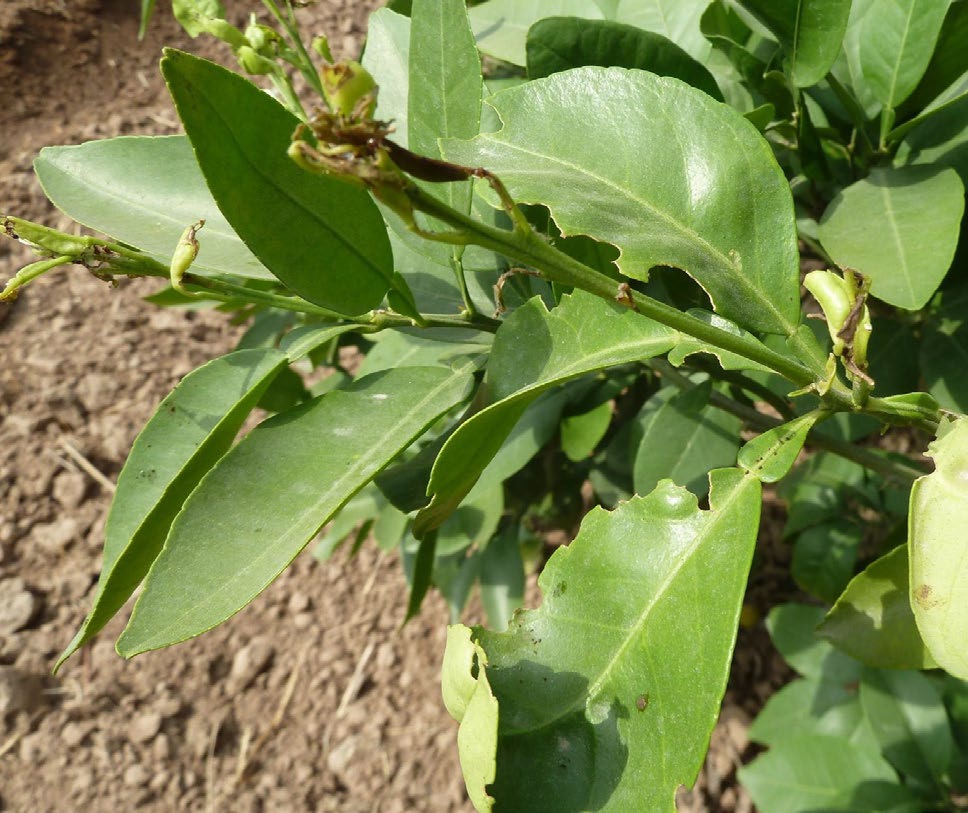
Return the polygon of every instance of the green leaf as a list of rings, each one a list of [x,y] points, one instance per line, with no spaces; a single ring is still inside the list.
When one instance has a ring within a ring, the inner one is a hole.
[[[273,277],[242,242],[219,210],[196,163],[189,142],[184,136],[146,137],[126,136],[74,146],[43,148],[34,163],[34,168],[45,193],[62,212],[82,224],[142,250],[167,265],[186,226],[202,218],[207,222],[199,234],[200,252],[192,268],[193,273],[227,275],[264,279]]]
[[[951,264],[958,241],[964,205],[964,187],[955,171],[923,167],[908,167],[899,169],[876,169],[866,178],[842,190],[828,207],[820,223],[819,234],[823,246],[838,265],[851,267],[871,277],[871,294],[892,305],[912,310],[923,307],[940,284]]]
[[[817,525],[803,531],[795,541],[790,574],[803,590],[827,602],[834,602],[846,587],[854,571],[859,547],[863,537],[863,528],[854,522],[844,519],[840,519]]]
[[[676,0],[670,3],[666,0],[619,0],[614,16],[614,19],[663,36],[675,43],[701,62],[705,62],[712,48],[700,31],[700,21],[703,13],[709,4],[709,0]]]
[[[708,381],[688,391],[663,390],[648,400],[636,420],[641,436],[633,466],[633,482],[636,493],[643,494],[651,492],[660,480],[667,478],[700,496],[705,496],[708,485],[707,474],[712,469],[734,464],[739,446],[740,419],[707,404],[712,384]]]
[[[835,649],[829,643],[817,637],[816,630],[824,615],[823,608],[793,603],[788,603],[771,609],[766,623],[774,645],[790,666],[802,676],[816,680],[824,680],[843,686],[857,684],[863,667],[859,662]]]
[[[448,628],[447,642],[442,671],[442,684],[445,707],[460,724],[458,732],[458,749],[462,772],[471,802],[479,813],[492,810],[493,799],[486,790],[494,781],[496,774],[495,754],[497,750],[499,705],[490,688],[486,672],[487,657],[483,649],[473,641],[471,628],[458,624]]]
[[[885,756],[897,769],[908,776],[931,785],[940,785],[941,778],[946,774],[954,749],[954,741],[940,693],[933,682],[918,672],[867,669],[860,686],[860,701]]]
[[[648,497],[635,497],[610,513],[598,508],[587,515],[576,540],[553,554],[538,580],[544,596],[540,609],[516,614],[506,634],[475,629],[475,638],[487,653],[488,665],[479,668],[478,679],[486,677],[499,706],[496,778],[491,791],[498,805],[517,810],[598,811],[669,810],[678,784],[691,785],[700,769],[724,689],[759,518],[760,486],[756,479],[732,469],[713,471],[709,511],[699,510],[695,496],[666,480]],[[703,602],[694,601],[698,589],[703,591]]]
[[[676,366],[681,366],[685,359],[696,353],[705,353],[715,356],[724,370],[755,370],[767,373],[771,372],[768,368],[743,356],[712,346],[685,334],[668,356],[669,362]],[[739,327],[735,323],[707,310],[696,308],[689,308],[688,314],[719,329],[743,338],[746,342],[756,342],[762,344],[753,334]]]
[[[526,49],[526,39],[529,28],[540,19],[548,17],[567,16],[589,19],[606,19],[606,15],[599,4],[593,0],[491,0],[472,7],[468,12],[475,37],[480,50],[491,56],[516,65],[525,66],[527,62]]]
[[[906,101],[904,109],[915,113],[934,105],[934,101],[948,89],[968,71],[968,54],[964,47],[965,38],[968,37],[968,6],[961,2],[954,2],[949,7],[928,66],[916,89]]]
[[[378,306],[389,288],[393,271],[391,249],[382,218],[369,196],[361,189],[331,178],[314,176],[299,169],[285,154],[298,120],[270,96],[245,79],[208,61],[167,48],[161,68],[204,176],[220,209],[245,243],[270,271],[294,292],[316,304],[353,316]]]
[[[468,18],[464,0],[414,0],[409,47],[408,107],[407,114],[409,147],[415,152],[435,158],[441,157],[439,142],[441,138],[472,138],[480,129],[483,83],[480,58]],[[474,187],[471,183],[421,184],[430,194],[441,199],[451,207],[464,213],[470,213]],[[453,281],[455,269],[461,269],[465,247],[435,244],[423,240],[417,251],[445,267],[445,275]],[[412,235],[405,235],[404,240],[413,246]]]
[[[951,0],[899,0],[886,4],[870,0],[857,0],[857,5],[867,9],[860,20],[858,60],[863,79],[869,92],[886,108],[894,109],[912,93],[927,69]]]
[[[876,752],[878,748],[864,719],[855,688],[847,688],[828,681],[813,679],[796,679],[771,696],[762,710],[757,716],[748,733],[751,740],[766,745],[776,745],[789,738],[807,735],[822,735],[843,737],[860,746]]]
[[[868,486],[866,470],[858,464],[829,453],[823,452],[813,456],[797,467],[778,489],[778,494],[787,501],[789,506],[787,523],[784,529],[784,536],[788,537],[804,529],[829,519],[842,517],[848,500],[857,500],[869,506],[877,493]]]
[[[139,40],[143,39],[145,35],[153,13],[155,5],[155,0],[141,0],[141,5],[139,26],[138,35]]]
[[[777,482],[788,474],[804,445],[807,435],[819,417],[817,413],[809,413],[762,433],[746,443],[739,452],[737,459],[739,465],[765,483]]]
[[[817,630],[818,634],[844,652],[870,666],[893,669],[928,669],[937,666],[926,649],[916,625],[909,597],[909,574],[907,545],[901,545],[876,560],[851,581]]]
[[[793,82],[797,87],[809,87],[821,81],[832,67],[840,52],[851,8],[851,0],[753,0],[741,0],[741,4],[754,14],[775,34],[787,53],[790,62]]]
[[[373,77],[379,89],[374,117],[380,120],[393,121],[395,126],[393,140],[402,146],[409,147],[407,114],[409,105],[409,56],[411,23],[410,19],[387,8],[379,8],[370,16],[368,22],[366,46],[361,62]]]
[[[789,187],[766,142],[742,115],[675,79],[618,68],[583,67],[498,93],[488,100],[504,121],[504,128],[465,142],[447,141],[443,148],[448,159],[489,168],[501,177],[517,201],[546,204],[563,235],[584,234],[613,244],[622,252],[616,264],[626,276],[646,280],[653,265],[670,265],[688,271],[705,289],[720,314],[746,328],[786,334],[793,334],[799,319],[798,261],[794,213]]]
[[[583,20],[572,16],[540,20],[527,32],[528,77],[533,80],[576,67],[589,66],[636,68],[660,75],[675,77],[705,92],[719,101],[723,101],[722,94],[711,73],[684,50],[664,36],[629,25],[607,20]]]
[[[480,564],[480,580],[481,600],[486,612],[490,628],[496,631],[502,631],[506,629],[514,611],[524,604],[525,575],[519,540],[519,527],[515,524],[493,538],[482,553]]]
[[[191,37],[197,37],[206,30],[202,23],[208,19],[225,18],[225,6],[220,0],[172,0],[172,9],[175,17]]]
[[[605,401],[586,413],[567,417],[562,420],[560,429],[562,450],[568,459],[574,462],[580,462],[591,455],[607,431],[612,419],[612,402]]]
[[[433,494],[433,501],[416,516],[414,534],[418,537],[444,520],[466,496],[529,405],[545,390],[585,373],[666,353],[675,343],[677,333],[630,310],[581,291],[562,297],[561,303],[550,313],[538,296],[514,311],[496,334],[487,372],[489,405],[466,421],[446,442],[434,466],[427,494]]]
[[[241,609],[269,584],[346,501],[431,424],[465,398],[471,383],[469,374],[438,368],[406,368],[373,374],[262,423],[229,452],[199,484],[176,519],[160,556],[154,562],[127,628],[118,641],[118,651],[127,657],[178,642],[206,631]]]
[[[464,0],[414,0],[409,49],[409,69],[408,128],[409,148],[421,154],[440,158],[439,138],[471,138],[479,133],[483,87],[480,59],[468,21]],[[466,212],[470,209],[471,184],[445,184],[445,198],[451,206]]]
[[[749,792],[758,809],[771,813],[802,813],[806,811],[841,811],[881,813],[894,809],[891,805],[915,800],[909,791],[897,783],[897,778],[891,767],[875,750],[860,749],[846,738],[823,735],[805,735],[784,740],[738,772],[739,780]]]
[[[968,377],[965,372],[968,361],[968,324],[962,323],[950,331],[930,324],[925,326],[922,341],[920,345],[920,360],[921,368],[928,391],[937,401],[942,408],[964,413],[968,412]]]
[[[176,514],[204,474],[226,453],[246,417],[275,376],[290,362],[283,353],[269,348],[237,351],[209,362],[186,376],[161,403],[139,434],[121,472],[106,527],[102,569],[92,608],[80,629],[55,664],[55,672],[71,654],[100,631],[130,597],[158,556]]]
[[[910,585],[912,606],[919,631],[931,655],[942,668],[959,678],[968,679],[968,649],[964,646],[968,636],[968,603],[963,599],[968,592],[968,561],[964,555],[963,517],[968,509],[968,420],[962,419],[952,423],[944,434],[931,444],[926,454],[934,459],[936,471],[915,481],[911,494],[909,520]]]

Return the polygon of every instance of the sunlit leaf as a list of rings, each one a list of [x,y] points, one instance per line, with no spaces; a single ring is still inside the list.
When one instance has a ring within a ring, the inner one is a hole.
[[[73,146],[43,148],[33,165],[45,193],[58,208],[78,222],[142,250],[167,265],[182,233],[192,223],[204,218],[206,227],[197,234],[201,248],[192,268],[193,273],[231,275],[271,280],[271,275],[239,238],[220,211],[206,185],[189,143],[185,136],[145,137],[125,136]]]
[[[741,0],[742,5],[755,14],[777,37],[784,47],[791,65],[793,83],[799,87],[809,87],[821,81],[837,59],[846,29],[852,0],[761,0]]]
[[[894,669],[928,669],[937,666],[926,649],[917,628],[909,596],[908,546],[902,545],[876,560],[852,580],[817,630],[818,634],[846,653],[870,666]]]
[[[795,221],[789,187],[766,142],[745,117],[677,80],[618,68],[587,67],[561,73],[502,92],[489,99],[505,126],[466,142],[445,141],[444,152],[449,159],[486,167],[498,174],[518,201],[546,204],[563,235],[584,234],[613,244],[622,252],[616,263],[622,273],[644,281],[653,265],[668,265],[684,269],[703,286],[720,314],[746,328],[791,335],[799,321],[798,266]]]
[[[895,306],[913,310],[922,308],[940,284],[951,264],[958,241],[964,205],[964,188],[956,172],[925,167],[910,168],[873,170],[868,177],[842,190],[833,200],[821,219],[819,235],[824,247],[838,264],[855,269],[870,277],[872,295]]]
[[[968,563],[964,555],[964,516],[968,508],[968,420],[961,419],[946,427],[946,432],[932,443],[927,454],[934,459],[935,472],[917,480],[911,492],[909,530],[911,604],[921,636],[931,655],[940,666],[957,677],[968,680],[968,650],[965,646],[968,635]]]
[[[158,556],[176,514],[204,474],[226,453],[246,417],[275,376],[290,362],[284,353],[272,349],[241,350],[212,361],[192,372],[165,398],[137,438],[120,475],[106,528],[102,568],[94,604],[78,633],[60,657],[55,668],[59,667],[70,655],[102,629],[130,597]]]
[[[648,497],[636,497],[609,513],[597,508],[586,517],[577,539],[554,553],[538,580],[544,594],[541,608],[515,616],[506,634],[476,629],[473,636],[487,654],[487,664],[478,663],[477,681],[486,678],[498,704],[497,772],[491,791],[498,806],[513,810],[598,811],[668,810],[679,784],[691,785],[702,763],[725,684],[758,523],[760,499],[759,481],[734,469],[713,471],[709,511],[699,510],[694,496],[666,480]],[[453,677],[467,697],[469,684]],[[702,585],[703,602],[692,600]]]

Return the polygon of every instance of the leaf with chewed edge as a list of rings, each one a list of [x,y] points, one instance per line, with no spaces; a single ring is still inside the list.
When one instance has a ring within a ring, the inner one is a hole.
[[[597,508],[587,515],[575,541],[555,551],[538,580],[544,595],[540,608],[515,615],[505,634],[474,628],[473,640],[487,654],[486,662],[478,656],[476,678],[496,700],[498,716],[496,777],[489,789],[499,809],[577,811],[671,810],[677,786],[692,784],[702,764],[725,686],[760,513],[760,482],[735,468],[711,472],[710,510],[700,510],[695,495],[664,480],[649,497],[635,497],[610,512]],[[471,696],[469,681],[453,674],[462,662],[467,670],[469,653],[453,650],[448,684],[464,698]],[[468,725],[469,702],[460,726]]]
[[[414,535],[420,537],[438,526],[450,515],[467,495],[529,405],[545,390],[585,373],[658,355],[673,348],[679,333],[618,305],[609,303],[584,291],[564,296],[560,304],[549,312],[540,298],[534,298],[513,312],[496,334],[486,376],[490,404],[463,423],[446,442],[436,460],[427,491],[434,499],[415,518]]]

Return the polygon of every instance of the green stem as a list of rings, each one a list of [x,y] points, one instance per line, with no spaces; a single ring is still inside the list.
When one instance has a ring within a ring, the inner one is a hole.
[[[311,303],[301,298],[256,290],[222,280],[186,273],[182,283],[204,291],[208,295],[220,301],[237,301],[241,299],[251,303],[284,310],[318,316],[328,320],[354,323],[363,328],[369,327],[378,330],[393,327],[416,327],[413,318],[390,312],[377,310],[362,316],[350,317]],[[424,325],[419,327],[439,327],[473,329],[494,333],[500,325],[500,321],[478,314],[472,315],[429,314],[423,316]]]
[[[456,250],[453,255],[451,262],[459,288],[464,306],[466,315],[472,318],[480,314],[473,302],[467,283],[462,258]]]
[[[37,261],[22,268],[12,277],[8,281],[0,293],[0,302],[13,301],[16,297],[19,289],[50,270],[73,262],[73,257],[66,255],[61,255],[50,259]]]
[[[872,450],[820,434],[812,428],[808,436],[808,442],[812,447],[828,451],[858,464],[881,475],[886,479],[908,485],[928,472],[913,462],[904,462],[886,457]],[[751,427],[763,432],[782,425],[785,421],[764,414],[755,409],[740,403],[713,389],[708,400],[710,404],[739,418]],[[681,389],[690,389],[695,385],[688,378],[680,373],[665,360],[653,359],[646,363],[658,372],[666,380]]]
[[[547,280],[582,289],[613,302],[622,291],[614,279],[583,264],[554,248],[530,227],[526,230],[518,224],[510,231],[479,222],[447,206],[415,185],[407,191],[416,208],[457,229],[471,242],[538,269]],[[803,388],[816,380],[812,372],[795,360],[769,349],[760,343],[720,329],[677,309],[630,289],[628,293],[637,311],[658,322],[714,346],[760,363]],[[850,403],[848,389],[845,398]]]
[[[293,19],[286,19],[272,0],[263,0],[264,5],[276,19],[280,26],[282,26],[289,38],[293,47],[299,56],[301,64],[296,66],[310,85],[319,96],[323,99],[323,92],[322,85],[314,64],[300,37],[291,7],[288,8]]]
[[[713,378],[739,388],[773,407],[786,420],[791,420],[795,418],[796,414],[791,403],[771,390],[766,386],[741,373],[722,369],[714,363],[707,363],[703,358],[695,362],[690,358],[686,363],[694,363],[695,367],[709,375]]]

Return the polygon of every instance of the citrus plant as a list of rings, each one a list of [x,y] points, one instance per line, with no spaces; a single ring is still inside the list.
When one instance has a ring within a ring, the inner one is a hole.
[[[772,700],[756,736],[772,748],[742,774],[761,810],[949,810],[963,783],[964,686],[968,673],[968,568],[960,520],[968,502],[967,294],[961,267],[968,104],[967,3],[948,0],[741,0],[485,2],[467,9],[461,0],[397,0],[372,15],[362,61],[334,61],[324,38],[302,41],[292,5],[263,0],[272,25],[231,26],[219,0],[173,0],[175,13],[189,32],[223,39],[251,79],[186,53],[167,49],[160,65],[186,135],[114,139],[42,150],[34,166],[47,195],[65,213],[102,236],[72,236],[6,215],[3,230],[41,255],[6,283],[4,299],[51,269],[78,264],[100,277],[154,276],[168,283],[153,298],[160,306],[213,305],[252,321],[237,350],[194,370],[161,404],[132,447],[107,523],[102,574],[90,612],[57,666],[93,637],[142,585],[117,651],[127,657],[196,637],[244,608],[322,531],[321,559],[346,540],[398,551],[410,585],[409,618],[433,585],[453,611],[442,675],[445,704],[459,722],[458,746],[469,797],[478,810],[671,810],[676,787],[696,780],[725,687],[756,541],[764,483],[787,501],[793,580],[826,607],[775,611],[771,632],[804,679]],[[798,750],[774,720],[791,696],[826,695],[804,720],[810,740]],[[541,607],[520,611],[526,571],[541,566]],[[456,624],[476,584],[489,626]],[[258,407],[272,414],[239,440],[241,424]],[[542,563],[543,539],[571,538]],[[931,459],[899,453],[912,443]]]

